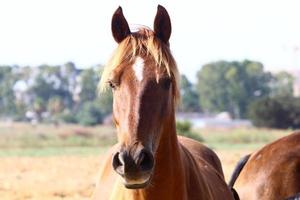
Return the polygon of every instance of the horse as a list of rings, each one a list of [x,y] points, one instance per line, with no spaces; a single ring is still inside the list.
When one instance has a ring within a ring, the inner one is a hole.
[[[94,200],[201,200],[230,200],[234,197],[225,181],[220,161],[216,154],[210,149],[197,141],[176,135],[175,110],[179,100],[178,72],[176,64],[170,50],[169,40],[171,33],[171,21],[168,13],[163,6],[158,5],[154,23],[154,31],[147,27],[139,27],[136,32],[131,31],[120,6],[114,13],[111,24],[113,37],[118,44],[117,48],[105,67],[99,84],[102,91],[112,87],[113,95],[113,119],[117,132],[118,143],[111,148],[103,164],[93,197]]]
[[[282,200],[286,199],[291,200],[300,200],[300,132],[296,132],[294,133],[279,139],[267,145],[255,152],[242,158],[237,165],[230,180],[229,185],[230,187],[234,187],[238,193],[241,200]]]

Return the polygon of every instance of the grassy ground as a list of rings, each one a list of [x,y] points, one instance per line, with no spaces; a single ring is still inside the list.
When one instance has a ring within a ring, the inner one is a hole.
[[[13,123],[15,124],[0,123],[0,148],[25,148],[32,147],[36,148],[45,147],[58,147],[81,146],[107,146],[113,144],[115,141],[115,132],[114,128],[110,126],[106,126],[84,127],[77,125],[62,125],[58,126],[42,124],[33,126],[29,124],[23,123]]]
[[[3,200],[62,200],[82,200],[89,199],[95,186],[98,172],[104,157],[104,153],[116,140],[114,128],[108,126],[86,127],[82,127],[75,125],[63,125],[59,126],[45,125],[32,126],[28,124],[19,123],[15,124],[0,123],[0,199]],[[250,129],[240,128],[238,129],[201,129],[193,131],[204,139],[204,143],[215,150],[222,162],[225,175],[228,180],[237,161],[243,156],[274,140],[292,132],[289,129],[284,131],[280,130],[258,129],[252,128]]]
[[[83,127],[76,125],[63,125],[59,126],[47,125],[39,125],[33,126],[29,124],[22,123],[10,124],[0,123],[0,157],[11,156],[40,156],[63,155],[98,155],[107,149],[111,145],[116,142],[115,131],[113,127],[109,126]]]
[[[50,125],[38,125],[34,126],[24,123],[13,123],[15,124],[0,123],[0,156],[38,156],[61,155],[96,155],[104,151],[116,141],[115,128],[108,126],[84,127],[76,125],[62,125],[58,126]],[[242,150],[240,149],[252,150],[256,149],[274,140],[290,133],[290,130],[273,130],[269,129],[243,128],[239,128],[235,129],[204,129],[192,130],[204,139],[203,143],[216,150]]]
[[[217,150],[253,150],[257,149],[262,146],[275,140],[291,133],[291,130],[276,130],[268,129],[246,128],[236,128],[232,129],[206,129],[194,130],[198,133],[201,134],[204,139],[204,143],[210,147]]]
[[[46,157],[53,156],[68,156],[75,155],[80,156],[99,155],[104,154],[105,150],[106,151],[107,147],[80,147],[74,146],[76,147],[70,146],[72,147],[48,147],[36,148],[32,147],[26,148],[10,148],[0,149],[0,158],[3,157],[43,157],[48,156]]]

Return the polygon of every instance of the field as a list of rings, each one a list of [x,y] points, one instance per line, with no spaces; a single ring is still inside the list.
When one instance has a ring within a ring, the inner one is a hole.
[[[108,126],[88,127],[89,128],[72,125],[63,125],[59,126],[47,125],[40,125],[32,126],[28,124],[16,123],[17,124],[4,123],[0,123],[0,194],[1,200],[56,200],[60,199],[75,200],[84,200],[89,198],[94,188],[99,168],[104,155],[110,145],[116,141],[114,129]],[[222,162],[227,180],[240,157],[257,149],[265,144],[292,132],[288,131],[262,129],[248,129],[240,128],[238,129],[208,129],[194,130],[197,134],[201,134],[204,139],[204,143],[214,149],[219,156]]]

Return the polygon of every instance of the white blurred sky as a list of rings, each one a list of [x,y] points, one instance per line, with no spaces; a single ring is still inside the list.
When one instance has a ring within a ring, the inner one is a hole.
[[[300,0],[211,0],[186,1],[166,0],[162,1],[120,0],[102,1],[96,0],[0,0],[0,64],[6,64],[31,65],[35,66],[46,63],[51,64],[62,64],[68,61],[74,61],[78,67],[87,67],[97,64],[104,64],[111,54],[116,45],[111,35],[110,24],[112,14],[120,4],[129,24],[142,24],[152,28],[153,21],[158,3],[166,7],[171,17],[173,30],[170,42],[172,51],[182,73],[186,74],[190,79],[195,80],[195,74],[204,63],[221,60],[236,60],[251,59],[263,62],[267,69],[276,70],[289,68],[300,69],[300,51],[295,51],[296,47],[300,48]]]

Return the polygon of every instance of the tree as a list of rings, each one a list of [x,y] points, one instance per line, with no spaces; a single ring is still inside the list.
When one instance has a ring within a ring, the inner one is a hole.
[[[99,96],[97,100],[98,105],[101,111],[104,116],[110,114],[112,112],[112,108],[113,98],[112,91],[110,90],[103,93],[99,94]]]
[[[81,91],[79,95],[80,97],[80,101],[83,102],[88,101],[94,101],[97,95],[97,90],[98,80],[99,82],[98,74],[91,68],[81,72],[80,76],[81,80]]]
[[[46,103],[55,92],[53,87],[51,83],[49,83],[44,79],[42,75],[38,75],[35,80],[35,82],[31,89],[31,91],[34,95],[34,96],[39,97],[45,101]]]
[[[43,101],[45,100],[39,97],[38,97],[36,98],[35,99],[33,105],[33,109],[34,111],[37,115],[38,120],[41,121],[42,119],[42,113],[46,111],[46,103]]]
[[[290,128],[297,129],[295,128],[300,128],[300,98],[296,98],[291,96],[277,96],[275,97],[266,97],[259,100],[253,102],[250,106],[249,112],[249,116],[252,121],[255,125],[260,127],[279,128],[283,129]]]
[[[64,100],[66,104],[71,104],[72,99],[71,94],[68,89],[68,84],[67,79],[62,76],[60,66],[51,66],[43,65],[39,67],[39,73],[36,77],[34,81],[34,83],[30,90],[34,95],[39,97],[43,99],[45,103],[49,103],[48,102],[51,97],[57,96],[59,96]]]
[[[72,62],[68,62],[64,64],[61,68],[63,72],[61,73],[68,75],[69,75],[75,72],[76,70],[76,65]]]
[[[177,134],[190,138],[195,139],[193,140],[201,141],[203,142],[204,140],[199,133],[197,133],[193,131],[192,130],[192,124],[188,121],[177,121],[176,124],[176,130]]]
[[[7,116],[13,116],[16,110],[15,99],[13,88],[16,78],[13,74],[12,72],[12,68],[8,66],[0,66],[0,115]]]
[[[84,102],[84,103],[80,111],[78,114],[77,118],[80,124],[87,126],[93,126],[102,123],[103,117],[103,113],[102,115],[101,109],[98,104],[94,101],[92,102]]]
[[[263,71],[263,66],[261,63],[246,60],[242,62],[230,62],[222,61],[206,64],[202,68],[197,74],[198,81],[197,84],[197,92],[200,97],[200,106],[204,111],[211,112],[217,112],[228,111],[234,118],[245,118],[247,113],[247,106],[253,101],[269,94],[270,90],[268,83],[271,79],[271,74]]]
[[[181,75],[180,84],[181,102],[181,106],[180,104],[179,110],[185,112],[193,112],[200,111],[199,101],[199,97],[196,91],[195,90],[194,86],[188,79],[185,75]]]
[[[197,72],[197,92],[200,97],[201,95],[200,101],[200,105],[201,107],[204,111],[213,112],[223,111],[226,110],[226,105],[227,99],[226,92],[224,89],[224,85],[227,85],[224,75],[227,70],[228,66],[228,62],[221,62],[223,61],[215,63],[210,63],[203,66],[201,70]]]
[[[62,98],[59,96],[54,96],[53,98],[52,96],[48,102],[48,111],[53,115],[55,115],[62,112],[64,109],[64,104]]]
[[[274,96],[293,96],[293,85],[294,79],[292,75],[287,72],[283,71],[274,75],[274,76],[271,82],[271,86],[272,90],[271,95]]]

